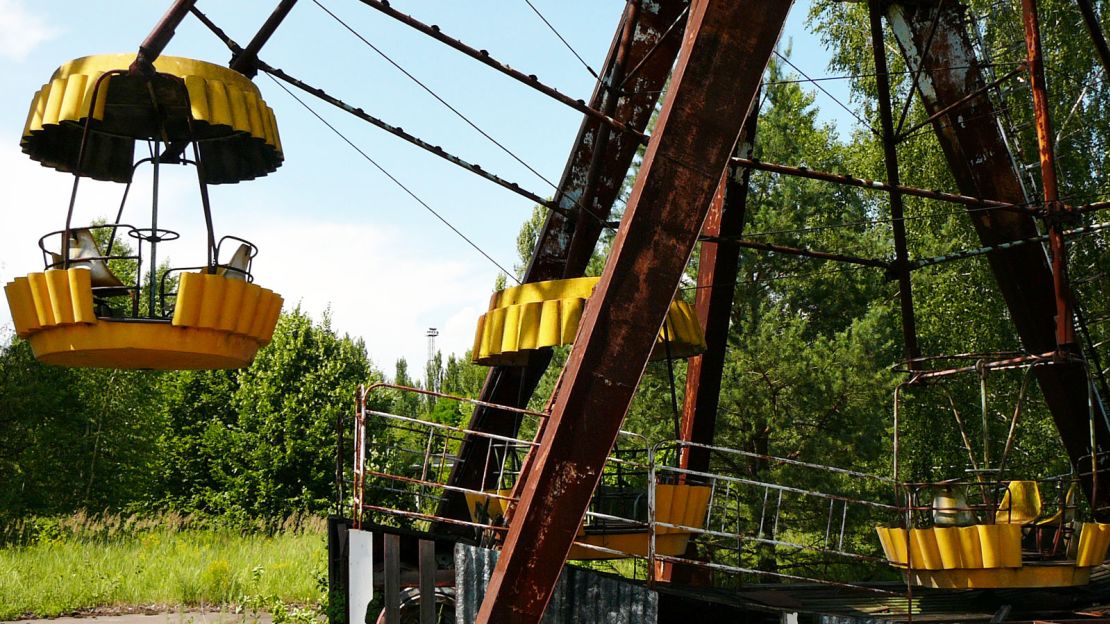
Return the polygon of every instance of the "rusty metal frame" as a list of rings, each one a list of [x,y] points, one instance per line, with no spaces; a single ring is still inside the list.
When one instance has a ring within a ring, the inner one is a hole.
[[[949,2],[942,6],[893,2],[885,9],[897,43],[908,62],[921,58],[926,26],[935,18],[939,20],[938,32],[928,56],[943,70],[925,70],[917,92],[930,117],[949,107],[950,111],[934,120],[933,127],[960,192],[972,197],[989,193],[999,200],[1015,205],[1031,205],[1001,127],[992,123],[966,124],[961,119],[995,119],[997,111],[985,92],[967,100],[966,95],[982,91],[985,81],[967,30],[966,9],[958,2]],[[1057,351],[1057,300],[1053,276],[1044,250],[1033,244],[994,250],[986,256],[1025,350],[1033,354]],[[1110,448],[1110,433],[1101,404],[1096,406],[1100,417],[1090,420],[1086,374],[1082,363],[1065,362],[1055,366],[1040,367],[1034,372],[1073,466],[1077,466],[1092,454],[1091,439],[1096,454]],[[990,247],[1039,236],[1033,214],[1006,210],[977,211],[967,210],[983,246]],[[1097,509],[1105,508],[1110,498],[1105,487],[1091,505]],[[1094,493],[1091,478],[1085,478],[1084,487],[1089,501]]]
[[[695,300],[695,309],[699,323],[704,329],[707,348],[705,353],[688,359],[683,408],[680,429],[680,439],[698,445],[712,444],[714,440],[730,322],[740,259],[740,245],[728,241],[727,237],[740,237],[743,232],[751,169],[730,161],[715,192],[702,232]],[[759,110],[757,93],[734,152],[737,157],[750,158],[754,148]],[[679,461],[679,467],[705,472],[709,467],[709,456],[699,446],[682,446]],[[725,237],[717,242],[712,237]]]
[[[893,189],[889,194],[889,198],[895,253],[895,257],[889,271],[898,283],[904,354],[908,360],[920,356],[913,305],[911,273],[909,263],[902,194],[897,188],[900,184],[900,176],[897,149],[897,135],[895,130],[891,102],[891,94],[882,21],[882,0],[869,0],[869,25],[878,92],[881,131],[887,180]],[[917,72],[914,76],[914,85],[918,84],[928,51],[922,54]],[[939,20],[934,19],[927,40],[931,41]]]
[[[683,46],[664,104],[602,277],[586,309],[539,448],[524,483],[505,544],[478,615],[478,622],[538,623],[551,596],[574,537],[652,349],[653,344],[707,214],[709,206],[792,3],[779,0],[752,0],[745,2],[702,0],[691,4]]]
[[[523,279],[524,283],[583,276],[590,255],[570,254],[572,238],[577,238],[578,246],[593,249],[602,231],[601,219],[607,219],[640,143],[629,133],[621,132],[609,137],[602,147],[601,134],[608,133],[606,125],[589,116],[583,120],[553,201],[561,210],[548,213]],[[686,12],[686,4],[680,0],[665,0],[640,6],[633,19],[631,6],[627,8],[617,29],[590,104],[591,108],[604,111],[628,126],[641,131],[647,126],[678,52],[680,38],[669,34]],[[527,404],[551,360],[551,350],[544,349],[531,353],[526,367],[493,367],[487,376],[480,395],[483,400],[496,404],[522,406]],[[460,454],[463,458],[450,481],[453,485],[466,486],[481,483],[484,478],[478,461],[467,462],[466,458],[485,457],[487,444],[480,438],[468,439]],[[494,409],[479,409],[474,412],[469,427],[474,430],[513,435],[517,424],[502,417]],[[449,497],[439,515],[457,518],[466,517],[467,509],[462,497]],[[580,205],[591,215],[577,219],[575,208]],[[634,64],[635,76],[625,73],[621,66]],[[621,36],[630,28],[632,37]],[[587,186],[593,190],[587,199]]]

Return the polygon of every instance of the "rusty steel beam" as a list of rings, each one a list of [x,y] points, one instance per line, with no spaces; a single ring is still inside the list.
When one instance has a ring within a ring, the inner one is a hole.
[[[897,151],[897,138],[894,126],[886,52],[882,23],[882,10],[883,0],[869,0],[869,23],[877,85],[886,177],[893,190],[889,193],[889,197],[895,253],[890,271],[898,283],[904,354],[906,360],[911,362],[920,356],[913,305],[911,273],[909,265],[902,193],[896,189],[900,184],[900,175]],[[915,83],[921,78],[921,66],[915,76]],[[927,41],[931,40],[935,31],[929,33]]]
[[[509,531],[477,618],[480,624],[511,622],[538,623],[550,598],[650,354],[710,206],[711,201],[792,3],[784,0],[695,0],[690,9],[684,40],[667,95],[602,276],[583,313],[579,331],[529,472],[517,489],[521,498],[513,513]]]
[[[602,142],[601,134],[609,135],[609,125],[592,116],[584,117],[553,200],[560,210],[548,214],[524,276],[525,283],[582,276],[590,258],[569,257],[570,242],[577,232],[583,246],[592,235],[591,250],[601,233],[600,221],[608,218],[640,142],[634,133],[615,132]],[[677,55],[681,38],[668,34],[683,17],[686,5],[680,0],[663,0],[638,7],[627,7],[618,26],[589,105],[641,133],[646,128]],[[526,406],[551,359],[551,349],[533,352],[526,367],[492,367],[479,394],[483,402],[520,407]],[[483,469],[489,442],[485,437],[466,438],[449,481],[451,485],[475,489],[488,479]],[[502,435],[515,435],[519,423],[511,414],[488,408],[476,408],[468,425],[469,429]],[[439,515],[450,518],[469,517],[464,497],[449,494],[439,508]],[[628,76],[622,68],[631,65],[638,66],[635,76]],[[589,213],[578,219],[580,203]],[[451,531],[446,525],[436,530]],[[631,37],[623,35],[630,27]]]
[[[886,13],[900,48],[910,66],[916,66],[923,55],[923,45],[931,19],[940,11],[938,29],[928,55],[938,69],[924,71],[918,93],[927,112],[931,115],[983,88],[982,61],[976,58],[967,30],[966,7],[950,0],[939,7],[892,3]],[[964,120],[997,119],[997,112],[986,93],[958,105],[934,121],[934,129],[956,183],[963,195],[986,196],[1015,205],[1031,204],[1001,128],[997,123],[968,123]],[[1044,353],[1056,350],[1056,301],[1052,275],[1045,252],[1040,246],[1028,245],[998,250],[986,256],[1024,349],[1030,353]],[[1034,372],[1073,466],[1087,470],[1092,436],[1098,451],[1110,450],[1110,432],[1099,404],[1092,433],[1088,409],[1088,382],[1082,364],[1064,363],[1036,368]],[[1039,236],[1033,216],[1005,210],[969,211],[969,216],[984,247]],[[1094,507],[1106,505],[1108,488],[1101,487]],[[1083,483],[1090,501],[1094,489],[1089,478]]]
[[[1097,15],[1093,6],[1089,0],[1076,0],[1082,14],[1085,25],[1091,37],[1100,60],[1105,72],[1110,76],[1110,47],[1107,42]]]
[[[257,74],[258,68],[256,64],[259,52],[296,4],[297,0],[281,0],[242,52],[235,54],[230,63],[230,68],[252,78]]]
[[[704,329],[707,348],[703,354],[689,358],[681,426],[681,439],[703,445],[713,445],[730,321],[740,258],[740,246],[726,242],[707,242],[704,237],[737,238],[743,234],[750,169],[730,162],[719,183],[702,230],[703,238],[699,256],[695,309],[699,323]],[[749,112],[735,150],[735,156],[749,159],[753,151],[758,115],[758,105]],[[684,447],[680,459],[680,468],[708,473],[709,459],[706,450]]]
[[[1054,149],[1054,137],[1049,109],[1047,87],[1045,79],[1036,0],[1022,0],[1022,13],[1034,109],[1035,124],[1051,257],[1054,292],[1056,304],[1056,336],[1057,346],[1063,349],[1075,342],[1073,313],[1071,305],[1071,295],[1067,277],[1067,256],[1061,226],[1062,219],[1069,212],[1058,199],[1058,185]]]
[[[703,327],[707,347],[704,353],[688,359],[685,389],[679,439],[707,446],[713,445],[727,348],[727,342],[740,260],[740,246],[730,240],[742,237],[746,211],[746,202],[751,170],[730,161],[721,178],[703,226],[699,254],[695,310],[699,323]],[[707,572],[694,566],[665,562],[658,569],[655,580],[685,585],[708,585]],[[735,157],[750,158],[753,152],[759,109],[757,92],[734,151]],[[704,473],[709,472],[710,456],[708,448],[683,446],[679,458],[679,467]],[[691,539],[684,558],[698,560],[697,544]]]
[[[133,74],[150,74],[154,72],[153,63],[160,55],[175,33],[176,28],[192,8],[197,0],[175,0],[147,37],[141,44],[134,61],[128,70]]]

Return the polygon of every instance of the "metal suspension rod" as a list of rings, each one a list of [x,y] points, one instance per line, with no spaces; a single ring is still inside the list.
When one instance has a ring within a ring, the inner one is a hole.
[[[1040,209],[1000,201],[919,188],[854,177],[848,174],[842,174],[813,170],[803,167],[797,167],[774,163],[768,163],[755,159],[734,157],[731,162],[757,170],[859,187],[888,193],[897,192],[906,195],[942,201],[974,207],[1010,210],[1026,213],[1038,213]],[[1104,206],[1098,207],[1110,207],[1110,201]]]
[[[352,106],[318,88],[304,82],[289,75],[280,69],[272,67],[259,59],[255,61],[258,69],[270,75],[304,91],[352,115],[458,166],[520,195],[555,212],[567,212],[557,204],[500,177],[487,171],[479,165],[471,163],[445,151],[439,146],[430,144],[405,131],[365,112],[361,109]]]
[[[1110,47],[1107,43],[1097,15],[1090,1],[1091,0],[1076,0],[1082,14],[1086,27],[1092,38],[1096,50],[1105,71],[1110,75]]]
[[[984,255],[994,251],[1009,249],[1030,244],[1037,244],[1045,242],[1049,238],[1047,234],[1008,242],[990,246],[986,246],[952,253],[934,257],[915,260],[910,263],[910,268],[915,269],[945,263],[951,261]],[[1104,222],[1063,231],[1063,236],[1068,237],[1093,233],[1110,227],[1110,222]]]
[[[399,21],[426,35],[431,37],[468,56],[586,115],[596,119],[610,126],[638,137],[645,145],[648,139],[644,134],[634,129],[606,114],[590,107],[582,100],[572,98],[554,88],[540,82],[535,75],[525,74],[491,57],[487,50],[478,50],[457,39],[442,33],[438,26],[426,24],[391,7],[389,3],[381,0],[358,0],[363,4]]]
[[[566,214],[566,210],[557,204],[485,170],[479,165],[468,162],[445,151],[440,146],[432,145],[406,132],[402,128],[394,126],[365,112],[360,108],[354,107],[320,89],[291,76],[279,68],[274,68],[255,56],[254,64],[257,69],[277,78],[392,134],[473,173],[520,195],[557,213]],[[246,51],[205,15],[194,8],[192,13],[238,57]]]
[[[230,64],[230,68],[249,77],[254,77],[257,73],[257,54],[266,43],[296,4],[297,0],[282,0],[277,6],[242,52],[235,54]]]
[[[827,260],[886,269],[890,270],[891,264],[886,261],[859,257],[836,253],[820,251],[762,242],[727,237],[711,236],[700,236],[699,241],[734,245],[738,247],[817,259]]]
[[[135,60],[128,70],[133,74],[140,73],[148,74],[153,72],[153,64],[175,34],[175,29],[194,5],[197,0],[176,0],[163,16],[140,46]]]
[[[917,358],[920,353],[917,338],[912,293],[911,272],[908,265],[908,252],[902,194],[896,187],[900,184],[900,176],[890,92],[890,87],[882,25],[882,0],[869,0],[870,29],[879,99],[879,107],[886,174],[889,181],[895,188],[889,195],[895,251],[895,258],[890,269],[898,281],[901,317],[905,352],[907,359]]]
[[[1062,219],[1072,212],[1059,201],[1053,142],[1054,142],[1043,63],[1036,0],[1022,0],[1023,21],[1034,106],[1035,123],[1038,141],[1044,199],[1048,225],[1049,245],[1051,253],[1053,284],[1056,301],[1056,341],[1058,347],[1074,344],[1075,340],[1070,288],[1068,284],[1066,250],[1061,229]]]

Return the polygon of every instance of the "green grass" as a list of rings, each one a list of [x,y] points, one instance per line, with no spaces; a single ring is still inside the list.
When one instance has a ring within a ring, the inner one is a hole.
[[[34,520],[32,528],[14,532],[29,536],[20,544],[0,547],[0,620],[29,616],[55,616],[98,607],[187,607],[214,606],[280,609],[283,603],[315,606],[324,597],[320,579],[326,572],[326,536],[323,520],[301,520],[270,531],[237,530],[208,526],[197,527],[175,515],[153,520],[114,517],[94,518],[81,516],[59,520]]]

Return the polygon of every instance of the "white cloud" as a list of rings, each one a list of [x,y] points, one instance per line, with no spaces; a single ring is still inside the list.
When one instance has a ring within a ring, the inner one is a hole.
[[[15,61],[23,61],[39,45],[59,35],[61,31],[50,25],[46,19],[30,12],[22,0],[0,0],[0,56]]]

